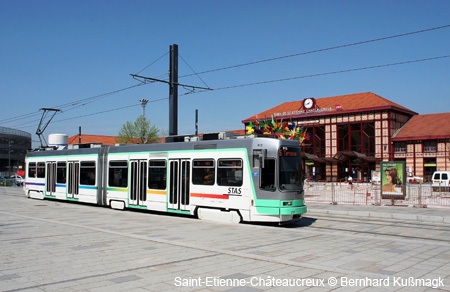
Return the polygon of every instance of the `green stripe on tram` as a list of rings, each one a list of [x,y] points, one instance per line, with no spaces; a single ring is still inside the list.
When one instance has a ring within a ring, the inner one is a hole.
[[[258,212],[262,214],[279,215],[287,215],[302,214],[306,212],[306,206],[304,206],[304,200],[298,199],[300,200],[288,200],[284,201],[280,200],[265,200],[261,199],[255,202],[255,206]],[[284,205],[284,203],[291,203],[291,205]]]
[[[107,191],[115,191],[124,192],[128,192],[128,189],[126,188],[115,188],[109,187],[108,186]]]
[[[181,210],[171,209],[167,209],[167,212],[171,213],[175,213],[180,214],[190,215],[190,211]]]
[[[129,204],[128,207],[131,208],[145,210],[149,209],[145,206],[137,205],[135,205]]]

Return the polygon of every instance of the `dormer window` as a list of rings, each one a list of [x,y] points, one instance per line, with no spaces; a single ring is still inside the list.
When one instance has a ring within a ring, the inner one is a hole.
[[[424,141],[423,146],[424,144],[424,152],[436,152],[436,142],[434,141]]]
[[[404,142],[396,142],[395,145],[395,152],[398,153],[402,153],[406,152],[406,143]]]

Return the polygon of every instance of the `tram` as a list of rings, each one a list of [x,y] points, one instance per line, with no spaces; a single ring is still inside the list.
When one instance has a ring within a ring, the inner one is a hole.
[[[62,200],[89,203],[121,210],[134,208],[155,211],[177,213],[195,216],[201,219],[232,222],[285,222],[300,218],[308,210],[304,203],[303,178],[300,161],[300,149],[298,141],[283,140],[274,138],[244,136],[225,139],[191,141],[154,144],[107,146],[91,144],[70,145],[73,149],[30,151],[26,157],[26,169],[24,190],[28,198]]]

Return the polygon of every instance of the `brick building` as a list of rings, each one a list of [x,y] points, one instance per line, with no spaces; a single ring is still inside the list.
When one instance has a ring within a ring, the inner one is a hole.
[[[80,144],[95,143],[93,144],[99,143],[105,145],[115,145],[117,144],[116,139],[119,137],[115,136],[95,135],[87,135],[83,134],[81,135],[80,134],[69,137],[68,142],[68,144]]]
[[[393,143],[394,160],[406,161],[407,169],[417,176],[421,176],[427,181],[429,181],[434,171],[439,170],[450,171],[450,113],[440,113],[436,114],[418,115],[412,117],[401,130],[394,134],[392,139]]]
[[[371,92],[353,94],[322,98],[308,98],[298,101],[286,102],[248,118],[242,121],[247,127],[251,121],[273,119],[278,122],[284,122],[300,124],[305,127],[310,138],[303,143],[303,160],[306,178],[327,181],[339,181],[346,180],[351,175],[355,181],[369,182],[372,170],[380,170],[380,161],[405,161],[407,168],[413,176],[424,177],[426,181],[435,169],[450,170],[450,126],[449,121],[450,113],[430,115],[419,115],[415,112],[407,108]]]

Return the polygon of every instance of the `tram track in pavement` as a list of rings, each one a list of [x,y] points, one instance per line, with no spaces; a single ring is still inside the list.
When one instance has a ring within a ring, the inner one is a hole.
[[[439,243],[450,244],[450,227],[449,224],[414,221],[409,221],[400,219],[386,218],[362,217],[357,217],[348,215],[328,214],[316,214],[309,213],[307,217],[303,217],[299,222],[283,225],[286,228],[299,228],[319,231],[320,230],[338,231],[353,235],[358,234],[363,235],[384,236],[396,238],[424,240]],[[18,197],[17,194],[9,194],[3,191],[0,195],[5,196]],[[438,233],[438,237],[426,236],[431,232]],[[34,206],[44,206],[47,204],[40,204],[37,202]],[[22,199],[29,199],[25,196],[19,196]],[[269,227],[262,224],[262,228]],[[392,231],[386,230],[392,227]],[[449,234],[448,236],[444,236],[445,233]],[[281,227],[276,224],[276,228]]]
[[[361,223],[361,220],[364,220],[364,222],[370,222],[371,224],[382,225],[388,226],[394,223],[398,225],[395,226],[410,228],[410,227],[425,226],[430,229],[440,230],[443,228],[436,228],[436,224],[440,225],[448,231],[450,231],[450,226],[446,224],[441,223],[421,222],[413,221],[415,222],[409,222],[405,220],[399,219],[394,219],[388,218],[384,219],[380,218],[359,217],[358,219],[355,219],[354,216],[344,215],[333,215],[329,214],[325,215],[314,214],[314,217],[321,218],[325,218],[329,221],[334,221],[354,223]],[[302,218],[307,218],[306,216]],[[383,220],[383,222],[379,221]]]
[[[423,240],[442,243],[446,244],[450,244],[450,226],[446,224],[425,222],[409,222],[404,220],[385,218],[387,219],[377,218],[378,219],[364,217],[358,218],[350,217],[347,215],[323,215],[315,214],[308,217],[303,217],[299,222],[295,223],[295,227],[317,230],[322,230],[337,231],[352,234],[358,234],[393,237],[394,238]],[[387,228],[392,228],[392,231],[387,230]],[[379,231],[372,231],[379,229]]]
[[[183,254],[190,250],[195,252],[197,256],[188,257],[181,259],[164,260],[150,264],[143,263],[134,267],[107,271],[98,270],[85,277],[70,276],[54,282],[50,281],[24,287],[31,289],[44,289],[48,286],[72,283],[105,277],[118,277],[126,273],[174,265],[184,266],[195,265],[203,260],[215,257],[233,258],[235,262],[242,261],[256,263],[260,262],[277,264],[298,269],[313,269],[330,273],[336,273],[362,277],[379,278],[380,274],[368,271],[356,270],[350,267],[332,266],[320,262],[299,261],[295,258],[269,255],[264,252],[273,251],[273,247],[285,246],[289,248],[294,248],[296,238],[308,241],[315,238],[318,244],[323,244],[325,249],[331,237],[349,237],[338,240],[346,243],[350,239],[366,240],[370,243],[380,239],[386,245],[417,242],[421,243],[429,243],[433,246],[448,246],[450,241],[442,238],[434,239],[418,236],[408,236],[396,234],[392,232],[388,234],[366,230],[374,227],[385,228],[401,226],[398,228],[427,230],[427,227],[434,232],[448,232],[448,227],[442,224],[434,224],[419,222],[411,222],[395,219],[378,219],[331,215],[316,214],[310,213],[297,223],[281,226],[258,224],[249,224],[237,225],[236,229],[243,231],[243,234],[254,234],[254,238],[259,238],[258,234],[277,232],[285,236],[282,242],[278,241],[272,245],[270,241],[260,245],[260,240],[255,240],[245,248],[234,249],[206,242],[192,241],[190,237],[185,240],[175,240],[167,237],[165,233],[156,235],[137,233],[132,230],[115,229],[108,221],[102,221],[98,224],[86,224],[82,222],[68,220],[76,212],[66,207],[75,205],[61,204],[61,209],[49,208],[57,213],[68,214],[62,221],[51,216],[42,216],[47,212],[41,212],[39,208],[24,214],[21,209],[0,211],[0,213],[9,216],[14,222],[19,218],[26,221],[35,222],[35,226],[46,226],[50,229],[50,224],[62,227],[66,230],[71,230],[68,235],[75,234],[85,234],[98,233],[100,240],[103,234],[121,241],[130,240],[142,242],[142,244],[153,243],[164,247],[171,248]],[[31,201],[27,200],[26,207],[37,205],[47,205],[40,201]],[[198,221],[198,226],[205,225],[215,227],[213,223]],[[93,208],[86,208],[86,213],[100,214]],[[102,217],[115,216],[112,212],[101,212]],[[122,214],[128,218],[134,218],[133,212]],[[166,230],[175,230],[174,225],[168,224]],[[19,292],[23,287],[10,290]],[[58,235],[58,230],[53,229],[53,234]],[[386,247],[385,250],[389,252],[393,247]],[[360,229],[357,224],[364,224]],[[288,233],[284,228],[291,229]],[[242,246],[239,242],[235,247]],[[267,251],[258,249],[269,248]]]

